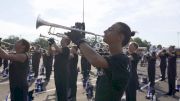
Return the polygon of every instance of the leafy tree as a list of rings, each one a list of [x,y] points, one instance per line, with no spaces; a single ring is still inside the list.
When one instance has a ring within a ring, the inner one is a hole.
[[[97,43],[99,43],[103,41],[102,38],[97,36],[97,37],[92,36],[94,37],[87,36],[86,38],[89,43],[92,47]]]
[[[38,44],[42,47],[41,48],[47,49],[48,45],[48,41],[43,38],[39,38],[35,40],[36,41],[31,44],[35,45],[33,44]]]
[[[142,38],[137,37],[131,40],[137,43],[139,43],[137,44],[141,47],[145,47],[149,48],[151,46],[150,42],[149,42],[145,40],[140,39]]]
[[[10,36],[6,39],[3,39],[4,42],[9,42],[7,43],[15,44],[19,39],[19,37],[12,35]]]
[[[3,45],[6,47],[7,47],[8,50],[12,50],[14,46],[13,44],[15,44],[19,39],[19,37],[12,35],[10,36],[6,39],[1,40],[8,43],[10,43],[10,45],[8,44]]]

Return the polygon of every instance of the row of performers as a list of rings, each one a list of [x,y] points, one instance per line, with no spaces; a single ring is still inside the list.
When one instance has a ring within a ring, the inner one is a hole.
[[[150,88],[154,89],[155,82],[156,66],[157,63],[156,62],[157,59],[160,60],[160,64],[159,65],[161,73],[161,77],[160,81],[164,81],[166,78],[166,69],[167,69],[168,85],[169,88],[168,93],[164,94],[167,95],[174,96],[176,92],[175,85],[177,73],[177,63],[176,65],[177,54],[175,50],[175,46],[171,46],[166,50],[167,49],[162,49],[156,52],[154,51],[150,52],[152,53],[145,54],[145,57],[148,63],[148,76],[150,84]]]
[[[126,101],[136,101],[136,93],[137,85],[135,88],[134,84],[137,84],[138,79],[137,72],[137,66],[139,59],[138,54],[137,56],[136,50],[138,49],[138,45],[135,43],[130,43],[129,48],[128,55],[123,53],[123,47],[129,43],[131,36],[134,36],[135,32],[131,31],[130,27],[126,24],[122,22],[117,22],[104,31],[104,37],[103,41],[109,45],[110,56],[106,57],[102,56],[95,51],[88,45],[84,39],[84,34],[83,36],[80,32],[74,31],[65,34],[69,37],[61,39],[61,47],[58,47],[53,39],[49,39],[49,53],[52,51],[51,46],[55,47],[56,53],[54,63],[54,74],[56,90],[57,97],[58,101],[67,101],[67,87],[69,79],[74,82],[71,87],[77,87],[76,85],[77,77],[73,77],[73,72],[77,75],[77,72],[75,72],[77,69],[77,53],[76,55],[77,48],[72,49],[71,53],[68,47],[70,40],[77,45],[80,50],[87,61],[95,67],[99,68],[100,73],[98,76],[96,84],[96,90],[95,101],[119,101],[126,90]],[[9,77],[10,85],[11,99],[17,101],[27,101],[27,97],[28,89],[27,79],[29,64],[29,57],[27,53],[29,50],[30,46],[28,41],[21,39],[15,44],[15,48],[16,54],[8,54],[0,47],[0,58],[12,60],[9,70]],[[173,66],[177,66],[174,64],[174,57],[177,56],[173,53],[173,49],[174,48],[170,47],[168,57],[168,68],[174,68]],[[170,82],[169,91],[172,95],[174,90]],[[168,69],[169,74],[169,78],[171,79],[172,71]],[[76,95],[71,94],[72,99],[76,100]],[[149,61],[149,68],[153,68],[151,63]],[[36,68],[34,68],[36,75],[38,74]],[[48,80],[49,75],[46,79]],[[153,58],[153,56],[149,58]],[[151,77],[148,78],[151,79]],[[152,71],[154,70],[149,70]]]
[[[3,77],[7,77],[8,75],[8,67],[9,63],[8,59],[4,59],[0,58],[0,67],[3,67],[3,69],[1,73],[3,76]],[[9,49],[8,51],[6,47],[2,47],[2,49],[3,49],[8,52],[9,52]]]
[[[152,90],[154,89],[155,81],[155,74],[156,60],[159,59],[160,59],[160,65],[161,77],[161,81],[164,81],[166,76],[165,77],[167,65],[168,64],[168,76],[169,92],[165,95],[174,95],[176,90],[175,91],[175,86],[176,68],[176,53],[174,50],[174,46],[170,46],[169,49],[170,50],[161,49],[160,51],[156,52],[155,51],[147,54],[143,54],[146,56],[143,56],[147,59],[148,63],[148,76],[150,84],[149,86]],[[138,48],[138,44],[136,43],[131,43],[128,49],[129,49],[127,53],[126,53],[130,60],[131,60],[131,64],[132,68],[130,69],[131,71],[132,79],[129,84],[136,84],[136,88],[133,87],[135,86],[129,85],[129,86],[126,91],[126,100],[129,101],[133,100],[134,101],[136,98],[136,89],[140,89],[137,73],[137,65],[139,61],[141,58],[141,56],[136,52]],[[85,57],[82,56],[81,61],[81,68],[83,76],[84,81],[85,80],[89,77],[89,73],[91,68],[91,64],[87,61]],[[102,49],[101,49],[98,51],[100,55],[104,56],[108,56],[109,54],[108,52],[104,53]],[[99,68],[96,69],[98,69],[98,73],[97,73],[100,77],[103,73],[103,70]],[[76,79],[77,82],[77,76],[73,75]],[[77,46],[76,49],[75,54],[77,54]],[[44,61],[44,63],[47,63],[49,61]],[[77,62],[78,60],[77,58],[76,65],[77,67]],[[74,46],[73,48],[75,48]],[[168,63],[167,62],[168,59]],[[77,71],[76,69],[75,71]],[[47,70],[46,72],[48,72]],[[173,74],[175,75],[172,75]]]

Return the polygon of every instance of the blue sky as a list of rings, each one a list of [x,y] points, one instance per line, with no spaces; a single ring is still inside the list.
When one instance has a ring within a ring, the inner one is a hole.
[[[150,41],[153,45],[161,44],[166,47],[170,45],[174,45],[178,46],[178,38],[180,41],[180,33],[179,38],[177,33],[180,32],[180,0],[85,0],[85,16],[86,30],[92,32],[99,34],[103,34],[103,31],[108,27],[117,21],[121,21],[126,23],[130,26],[132,30],[135,30],[139,32],[135,37],[139,37],[146,40]],[[32,41],[39,37],[39,34],[47,35],[48,27],[41,27],[37,30],[35,29],[35,25],[37,17],[40,14],[42,18],[48,21],[56,23],[61,25],[68,26],[73,26],[76,21],[82,22],[82,0],[1,0],[0,7],[0,37],[5,38],[13,34],[20,37],[28,39],[30,41]],[[56,29],[55,32],[66,32],[66,30]]]

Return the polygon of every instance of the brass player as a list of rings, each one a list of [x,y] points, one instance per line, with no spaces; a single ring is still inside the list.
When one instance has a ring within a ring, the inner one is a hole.
[[[68,68],[69,73],[67,74],[69,74],[68,78],[69,76],[69,84],[70,92],[71,92],[69,97],[71,100],[72,101],[76,101],[76,96],[77,88],[77,84],[78,70],[77,66],[78,62],[78,52],[77,54],[78,49],[77,46],[72,46],[70,52],[69,69]]]
[[[39,67],[41,56],[41,54],[40,45],[36,44],[38,45],[35,45],[35,48],[32,54],[32,69],[35,74],[34,77],[37,78],[38,76],[39,71]]]
[[[166,72],[167,62],[167,55],[168,57],[166,50],[164,49],[160,52],[159,52],[158,56],[160,59],[160,65],[161,77],[161,81],[164,81],[166,76]]]
[[[43,64],[45,68],[46,72],[46,77],[45,81],[47,81],[47,83],[50,79],[50,77],[52,70],[53,58],[53,54],[50,48],[52,47],[48,46],[48,51],[44,50],[43,55]]]
[[[11,101],[27,101],[28,95],[28,84],[27,79],[29,68],[29,62],[27,53],[29,50],[30,45],[29,42],[23,39],[17,41],[15,45],[15,49],[16,53],[14,54],[9,54],[5,52],[1,47],[0,50],[0,56],[1,58],[11,60],[11,62],[9,68],[9,75],[10,89],[11,97]]]
[[[58,101],[67,101],[67,95],[68,83],[67,85],[68,79],[68,69],[67,65],[68,66],[70,51],[68,47],[69,43],[70,45],[70,40],[67,38],[62,38],[61,43],[61,47],[58,47],[55,42],[54,39],[51,38],[47,41],[49,41],[49,45],[54,47],[55,49],[55,54],[54,69],[54,77],[56,90],[57,98]]]
[[[128,50],[128,54],[127,54],[129,58],[131,66],[130,71],[130,77],[128,85],[126,91],[126,101],[136,101],[136,90],[138,89],[139,85],[138,79],[137,68],[138,63],[140,59],[140,56],[137,54],[138,44],[134,42],[130,43]]]
[[[95,101],[119,101],[121,98],[126,88],[128,81],[129,77],[128,64],[128,58],[124,53],[123,55],[123,51],[122,47],[124,47],[129,41],[131,37],[132,36],[136,33],[135,32],[131,32],[131,30],[127,24],[121,22],[117,22],[104,31],[104,42],[105,42],[109,45],[110,55],[109,57],[105,58],[104,57],[100,55],[88,45],[84,39],[84,34],[83,36],[80,32],[74,31],[72,31],[66,34],[72,41],[74,43],[79,47],[82,53],[85,57],[94,67],[98,67],[103,69],[103,75],[99,76],[98,77],[96,85],[96,90]]]
[[[171,46],[169,47],[168,58],[168,82],[169,90],[167,94],[166,92],[166,95],[173,96],[174,96],[176,92],[175,87],[175,81],[177,73],[176,66],[177,66],[176,63],[177,55],[175,50],[175,46]]]

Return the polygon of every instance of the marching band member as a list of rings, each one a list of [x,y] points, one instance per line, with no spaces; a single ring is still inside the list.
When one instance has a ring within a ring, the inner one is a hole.
[[[48,82],[50,79],[50,77],[52,70],[53,56],[52,52],[50,48],[52,47],[48,46],[48,50],[47,53],[45,49],[45,52],[43,54],[43,62],[46,72],[46,79],[44,79]]]
[[[177,72],[176,69],[176,61],[177,55],[175,49],[175,47],[174,46],[170,46],[169,48],[168,57],[168,82],[169,90],[167,94],[165,95],[170,95],[174,96],[176,92],[175,87],[175,81]]]
[[[67,89],[68,83],[67,85],[68,79],[67,81],[68,77],[67,77],[68,75],[68,70],[67,68],[69,60],[70,51],[68,47],[69,43],[70,45],[70,40],[67,38],[62,38],[61,43],[62,48],[61,46],[61,48],[57,46],[54,40],[54,39],[51,38],[47,41],[49,41],[50,46],[53,45],[55,49],[56,53],[55,54],[54,69],[54,77],[56,90],[57,98],[58,101],[67,101]]]
[[[79,47],[82,53],[85,57],[94,67],[98,67],[103,69],[104,70],[103,75],[99,76],[98,77],[96,86],[96,90],[95,101],[119,101],[121,98],[126,88],[128,81],[129,77],[128,64],[128,58],[124,53],[123,55],[123,51],[122,47],[124,47],[129,41],[131,37],[132,36],[136,33],[135,32],[131,32],[131,30],[127,24],[120,22],[118,22],[114,24],[106,30],[104,32],[104,42],[105,42],[109,45],[110,55],[109,57],[105,58],[104,57],[100,55],[88,45],[84,39],[84,37],[81,33],[76,31],[72,31],[66,34],[72,41],[74,43]]]
[[[41,56],[41,54],[40,45],[36,45],[35,48],[35,49],[32,54],[32,69],[35,74],[34,77],[37,78],[38,77],[39,67]]]
[[[29,42],[23,39],[17,41],[15,45],[15,49],[16,53],[14,54],[9,54],[5,52],[1,47],[0,50],[0,56],[1,58],[11,60],[10,66],[9,69],[9,75],[10,89],[11,97],[11,101],[27,101],[28,95],[28,84],[27,79],[29,68],[29,62],[27,53],[29,50],[30,45]]]
[[[157,52],[153,51],[147,55],[148,65],[148,76],[150,84],[150,87],[154,88],[155,83],[155,79],[156,65],[156,60],[157,56],[156,58],[156,53]]]
[[[2,58],[0,58],[0,68],[2,65]]]
[[[8,74],[8,69],[7,71],[8,67],[9,63],[8,65],[9,61],[6,59],[2,59],[3,71],[4,74]],[[4,51],[8,52],[6,47],[1,47]]]
[[[83,79],[88,79],[91,68],[91,65],[88,61],[83,55],[82,53],[81,60],[81,70],[83,77]]]
[[[9,61],[7,59],[3,59],[3,72],[7,75],[8,75],[8,71]]]
[[[71,50],[69,51],[71,51],[70,55],[69,66],[69,88],[71,89],[71,93],[70,97],[72,100],[70,101],[76,101],[76,97],[77,87],[77,83],[78,71],[77,67],[78,61],[78,52],[77,54],[78,49],[77,46],[72,46]]]
[[[165,49],[164,49],[160,52],[159,52],[158,56],[160,59],[160,65],[161,77],[161,81],[164,81],[165,79],[166,71],[167,63],[166,58],[167,60],[167,53]]]
[[[128,53],[128,58],[129,56],[131,66],[130,71],[130,77],[126,91],[126,101],[136,101],[136,91],[139,87],[138,77],[137,70],[137,66],[140,59],[140,56],[136,53],[138,48],[138,44],[134,42],[132,42],[131,44],[130,42]]]

